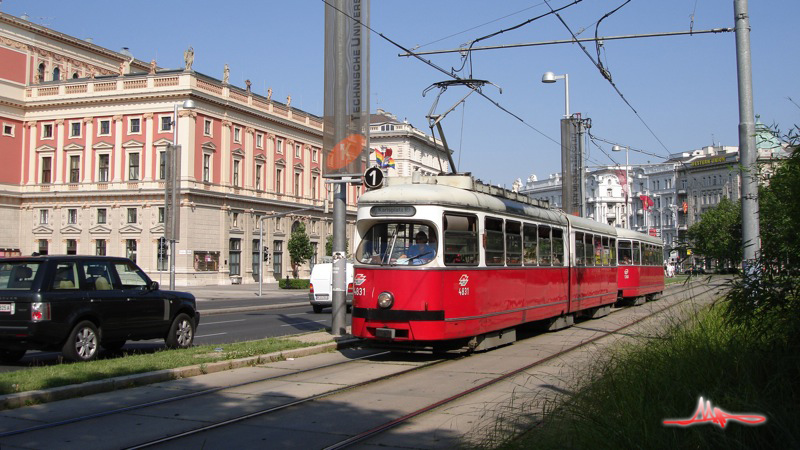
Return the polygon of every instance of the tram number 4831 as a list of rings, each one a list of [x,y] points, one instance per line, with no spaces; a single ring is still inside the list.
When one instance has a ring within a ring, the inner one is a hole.
[[[469,295],[469,287],[461,287],[459,288],[458,289],[458,294],[462,296],[466,296]]]

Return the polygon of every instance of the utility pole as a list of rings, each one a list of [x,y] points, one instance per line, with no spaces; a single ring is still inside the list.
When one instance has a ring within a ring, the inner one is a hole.
[[[746,268],[759,256],[761,247],[759,221],[758,184],[757,151],[755,143],[755,132],[753,100],[750,44],[750,26],[747,0],[734,0],[734,10],[736,45],[738,87],[739,109],[739,146],[741,170],[742,227],[743,247],[743,268],[747,274]]]

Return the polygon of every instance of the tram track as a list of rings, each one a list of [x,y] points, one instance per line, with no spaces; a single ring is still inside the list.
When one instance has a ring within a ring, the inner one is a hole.
[[[152,439],[146,439],[133,445],[126,445],[125,448],[137,449],[176,443],[217,430],[290,409],[360,390],[366,390],[373,386],[413,374],[445,363],[458,361],[464,358],[434,359],[410,368],[282,403],[220,420]],[[372,438],[414,418],[502,381],[606,337],[620,332],[641,322],[690,300],[686,298],[653,311],[634,321],[604,332],[590,339],[569,347],[514,370],[475,385],[470,388],[452,394],[394,418],[355,433],[325,448],[346,448]],[[138,415],[147,415],[147,409],[215,394],[221,394],[244,387],[282,379],[288,380],[299,375],[309,375],[348,363],[369,362],[368,359],[382,356],[390,352],[375,352],[345,361],[239,383],[221,386],[150,402],[142,403],[60,421],[0,433],[0,439],[52,430],[81,422],[87,422],[115,415],[134,413]],[[665,294],[665,298],[682,295],[691,290],[698,290],[697,286],[684,285]],[[716,286],[703,285],[698,296],[720,288]],[[615,308],[612,312],[622,311],[629,308]]]

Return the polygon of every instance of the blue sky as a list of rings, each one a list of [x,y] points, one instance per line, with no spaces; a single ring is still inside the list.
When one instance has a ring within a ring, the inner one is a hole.
[[[662,161],[666,155],[713,144],[738,145],[738,108],[734,33],[605,41],[600,58],[620,90],[642,118],[645,125],[622,100],[576,44],[568,44],[473,52],[471,61],[472,77],[491,81],[504,89],[484,88],[487,95],[524,120],[526,125],[474,94],[442,122],[460,170],[471,172],[480,179],[510,187],[514,179],[536,174],[540,179],[560,170],[559,120],[564,113],[564,81],[544,85],[540,80],[545,71],[570,74],[570,110],[591,118],[593,135],[652,154],[630,153],[631,164]],[[141,61],[156,59],[160,67],[181,67],[183,51],[191,44],[195,51],[194,70],[220,79],[226,62],[231,67],[231,83],[244,87],[244,79],[251,79],[254,92],[265,95],[267,87],[273,88],[273,98],[283,101],[291,94],[293,106],[322,115],[324,3],[319,0],[272,1],[141,0],[134,2],[39,0],[3,0],[0,11],[17,16],[27,13],[31,21],[79,38],[92,38],[96,44],[115,50],[126,47]],[[371,27],[402,45],[427,50],[449,49],[550,11],[543,1],[407,0],[402,2],[372,0]],[[800,122],[800,103],[800,61],[796,56],[797,38],[793,36],[800,7],[797,0],[749,2],[755,110],[765,124],[777,124],[784,130]],[[428,132],[426,118],[435,96],[421,94],[430,84],[448,77],[413,58],[397,57],[401,51],[373,33],[371,59],[371,109],[382,108]],[[633,0],[600,24],[599,37],[688,30],[693,16],[693,30],[733,27],[733,0]],[[490,45],[569,39],[569,32],[555,16],[549,16],[480,43]],[[586,0],[561,12],[561,17],[578,37],[594,37],[594,23],[623,2]],[[598,143],[615,161],[591,144],[588,164],[624,163],[624,153],[611,153],[609,144]],[[445,69],[462,66],[458,53],[426,57]],[[452,105],[467,92],[453,87],[441,98],[437,113]],[[554,9],[567,4],[569,0],[551,0]],[[585,44],[589,54],[597,58],[594,43]]]

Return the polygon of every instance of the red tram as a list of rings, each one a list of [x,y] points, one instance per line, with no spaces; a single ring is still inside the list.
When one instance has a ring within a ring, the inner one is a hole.
[[[460,347],[465,345],[478,350],[513,342],[516,338],[516,326],[530,322],[547,320],[552,330],[572,325],[575,315],[604,316],[620,296],[617,261],[618,229],[544,207],[537,201],[515,193],[482,184],[465,175],[427,177],[387,179],[387,187],[362,194],[359,200],[355,242],[356,252],[352,329],[353,335],[401,347]],[[632,232],[625,242],[646,242],[655,246],[646,236]],[[649,287],[657,283],[644,275]]]
[[[619,298],[637,305],[641,304],[648,300],[654,300],[658,298],[664,289],[663,244],[661,240],[655,237],[625,229],[617,229],[618,279]]]

